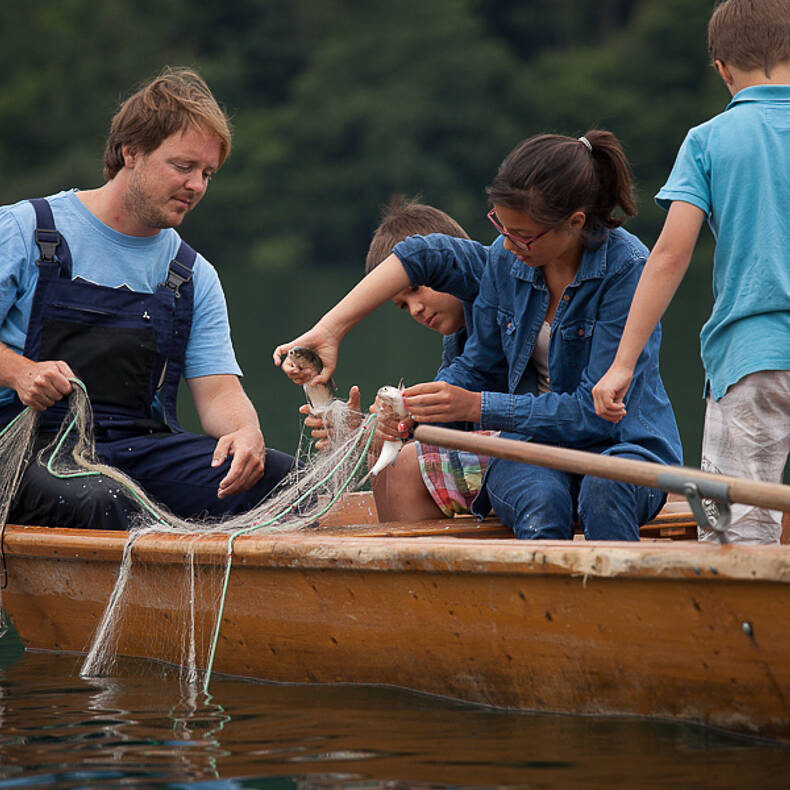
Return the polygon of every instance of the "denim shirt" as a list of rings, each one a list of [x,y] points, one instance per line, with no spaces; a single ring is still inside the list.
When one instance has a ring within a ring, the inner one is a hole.
[[[425,253],[417,264],[413,266],[407,255],[398,256],[413,286],[426,286],[434,290],[449,294],[458,298],[462,306],[466,325],[450,335],[444,336],[440,371],[454,361],[462,352],[473,325],[473,305],[478,293],[485,262],[484,257],[467,255],[462,244],[458,249],[462,254],[456,256],[451,253],[454,249],[453,238],[442,234],[432,234],[424,236],[413,236],[406,239],[421,239],[424,243]],[[395,253],[404,248],[402,241],[394,249]],[[434,242],[437,248],[434,253]]]
[[[682,449],[674,414],[659,374],[660,327],[654,331],[639,358],[626,399],[627,415],[617,425],[595,415],[591,389],[612,363],[647,254],[647,248],[633,235],[620,228],[608,232],[598,247],[586,250],[575,278],[562,295],[552,323],[548,359],[550,392],[537,395],[537,380],[531,356],[549,304],[549,292],[541,270],[528,267],[504,249],[502,236],[489,247],[475,242],[443,236],[412,237],[396,246],[394,252],[418,281],[429,268],[438,268],[436,260],[460,260],[462,269],[484,266],[478,298],[474,302],[472,331],[462,354],[436,377],[469,390],[482,392],[481,424],[484,429],[499,430],[538,442],[609,454],[631,452],[658,463],[681,464]],[[504,375],[507,380],[506,391],[497,392],[492,385]]]
[[[458,255],[452,254],[456,249],[453,244],[454,238],[440,234],[433,234],[422,237],[408,237],[423,240],[426,252],[418,263],[413,263],[406,253],[402,256],[401,262],[413,286],[426,286],[434,290],[449,294],[459,299],[463,310],[465,325],[452,334],[443,336],[441,361],[437,376],[461,355],[474,326],[473,304],[478,295],[485,264],[485,255],[471,256],[467,254],[465,245],[458,245]],[[492,385],[492,389],[503,392],[507,390],[506,377],[502,374]],[[446,423],[447,426],[470,430],[479,428],[479,424],[465,423]],[[403,242],[395,247],[395,253],[408,247],[400,247]],[[432,251],[437,244],[436,253]]]

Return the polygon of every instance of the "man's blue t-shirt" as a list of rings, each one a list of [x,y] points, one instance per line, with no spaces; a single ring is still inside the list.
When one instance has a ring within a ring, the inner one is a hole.
[[[165,229],[150,237],[129,236],[115,231],[98,220],[80,201],[74,189],[49,197],[56,226],[67,242],[73,259],[72,275],[104,286],[129,288],[134,291],[153,293],[159,283],[166,279],[169,263],[175,256],[181,241],[175,229]],[[24,348],[33,297],[38,278],[37,260],[40,252],[34,242],[35,212],[28,200],[13,205],[0,207],[0,342],[21,354]],[[226,304],[217,273],[211,264],[198,253],[193,270],[194,304],[192,326],[187,346],[184,367],[185,378],[219,374],[241,375],[232,347]],[[10,402],[15,394],[9,388],[0,388],[0,405]]]
[[[737,92],[724,112],[688,132],[667,182],[655,197],[658,204],[667,209],[674,200],[690,203],[705,212],[716,240],[713,277],[714,307],[701,332],[701,354],[711,395],[717,400],[742,377],[761,370],[790,370],[790,85],[758,85]]]

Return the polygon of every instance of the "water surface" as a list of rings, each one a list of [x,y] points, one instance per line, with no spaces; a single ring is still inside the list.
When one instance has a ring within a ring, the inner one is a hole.
[[[350,686],[275,685],[214,676],[209,697],[179,685],[177,673],[164,665],[143,661],[122,662],[112,678],[86,679],[79,677],[80,656],[23,651],[13,631],[0,641],[0,787],[88,788],[111,787],[433,788],[438,787],[610,788],[614,787],[761,788],[787,787],[790,747],[736,736],[701,727],[631,718],[582,717],[500,711],[391,689]]]

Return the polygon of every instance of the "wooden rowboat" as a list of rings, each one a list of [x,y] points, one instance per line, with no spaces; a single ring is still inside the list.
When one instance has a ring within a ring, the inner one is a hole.
[[[279,682],[386,684],[504,708],[595,714],[630,714],[696,722],[773,738],[790,739],[790,555],[785,547],[720,546],[675,539],[694,536],[694,523],[684,502],[670,502],[655,521],[644,528],[641,543],[517,542],[497,521],[460,518],[409,524],[379,524],[370,495],[350,495],[315,528],[292,534],[253,535],[237,539],[214,665],[215,672]],[[9,578],[2,601],[26,647],[34,649],[85,652],[115,584],[126,534],[8,525],[4,543]],[[179,634],[184,616],[183,590],[187,548],[176,536],[150,534],[137,541],[117,648],[119,654],[180,662]],[[194,564],[198,592],[224,562],[227,540],[214,535],[196,543]],[[217,600],[198,596],[195,609],[198,633],[212,632]]]

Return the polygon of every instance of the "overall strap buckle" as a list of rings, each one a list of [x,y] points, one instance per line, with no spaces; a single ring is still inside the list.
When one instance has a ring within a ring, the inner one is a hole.
[[[61,235],[56,229],[36,228],[35,233],[35,240],[40,252],[40,256],[35,263],[38,265],[43,262],[52,263],[56,263],[56,251],[61,242]]]
[[[169,265],[167,280],[162,284],[174,293],[175,298],[180,298],[180,287],[191,280],[193,272],[191,268],[186,266],[176,259],[173,259]]]
[[[57,231],[51,207],[47,199],[43,198],[34,198],[29,201],[35,210],[36,224],[34,232],[34,239],[39,251],[39,257],[35,262],[37,266],[57,264],[59,277],[71,278],[72,262],[66,239]]]

